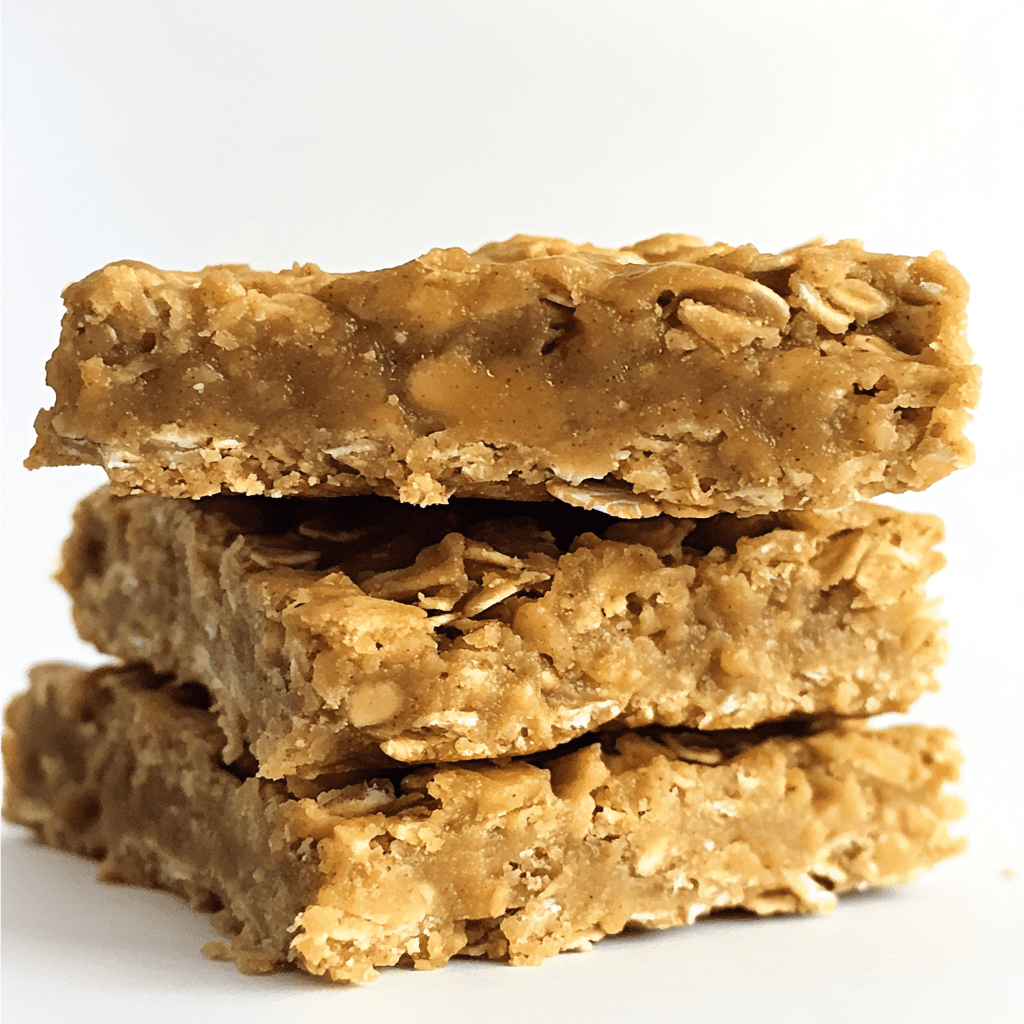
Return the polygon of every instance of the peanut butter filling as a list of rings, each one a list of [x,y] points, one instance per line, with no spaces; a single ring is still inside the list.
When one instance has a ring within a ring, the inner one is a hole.
[[[805,246],[777,255],[669,234],[617,251],[522,235],[474,252],[437,249],[398,268],[332,275],[311,264],[272,274],[229,265],[192,273],[169,273],[138,263],[112,264],[68,289],[61,341],[47,369],[57,404],[40,414],[29,466],[90,462],[105,466],[116,492],[195,497],[230,491],[253,495],[381,493],[423,506],[461,496],[557,499],[625,518],[836,508],[883,493],[922,488],[973,459],[962,429],[977,398],[978,376],[964,338],[967,285],[940,254],[918,258],[865,253],[858,242]]]

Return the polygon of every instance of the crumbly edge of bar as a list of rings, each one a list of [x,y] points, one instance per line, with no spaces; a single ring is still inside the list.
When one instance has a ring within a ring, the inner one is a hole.
[[[502,488],[518,499],[546,496],[628,517],[836,507],[893,490],[920,489],[974,458],[962,430],[977,399],[978,375],[964,338],[965,282],[938,254],[915,259],[866,253],[855,243],[805,246],[773,257],[748,247],[701,246],[683,236],[663,236],[624,250],[598,250],[549,239],[518,239],[477,253],[438,249],[401,267],[365,274],[330,275],[311,265],[276,274],[226,266],[192,274],[164,272],[136,263],[113,264],[68,289],[64,337],[49,367],[58,402],[36,420],[39,439],[27,464],[104,464],[116,490],[195,497],[227,490],[251,495],[384,493],[417,504],[441,503],[453,495],[490,497]],[[294,346],[286,390],[295,395],[322,384],[327,358],[352,361],[336,384],[374,394],[364,414],[343,428],[277,392],[253,395],[249,412],[235,419],[236,395],[218,413],[210,398],[225,381],[274,379],[260,361],[282,346]],[[708,411],[724,392],[716,384],[690,414],[666,411],[644,427],[637,418],[651,402],[651,381],[705,353],[711,361],[687,372],[687,380],[746,373],[745,363],[769,358],[739,420]],[[559,366],[584,342],[585,304],[597,302],[604,328],[619,337],[622,365],[608,361],[604,395],[590,420],[564,424]],[[473,395],[502,372],[517,322],[529,340],[515,364],[537,347],[544,376],[518,390],[482,397],[480,423],[465,421],[473,401],[437,397],[461,374]],[[827,402],[802,419],[796,406],[779,421],[760,425],[775,441],[738,440],[750,408],[784,403],[786,376],[798,405]],[[162,423],[140,422],[169,378],[182,382]],[[114,416],[109,407],[114,396],[142,398],[141,408]],[[522,409],[530,405],[532,424],[551,419],[550,438],[522,425]],[[645,396],[608,438],[604,429],[634,397]],[[164,371],[193,346],[198,362]],[[366,334],[365,351],[347,353],[350,339]],[[824,365],[844,367],[835,381],[820,376]],[[466,333],[466,367],[459,362],[460,331]],[[659,371],[642,379],[629,376],[648,364]],[[650,318],[644,344],[630,338]],[[318,356],[302,370],[301,353]],[[406,371],[425,379],[408,385]]]
[[[629,928],[666,928],[733,906],[764,914],[831,910],[838,892],[900,882],[963,848],[947,831],[963,808],[941,789],[957,776],[959,760],[948,731],[907,725],[877,732],[848,724],[797,738],[732,732],[717,746],[684,730],[633,732],[529,761],[428,766],[392,779],[322,780],[298,796],[219,761],[221,742],[212,715],[192,706],[191,690],[139,667],[84,672],[53,664],[34,669],[30,690],[10,703],[4,737],[6,820],[30,827],[45,844],[100,859],[99,878],[168,889],[211,911],[227,939],[205,949],[251,973],[293,966],[340,981],[372,981],[379,967],[405,962],[429,969],[464,954],[529,965]]]
[[[946,643],[924,584],[944,560],[934,548],[942,533],[937,518],[864,505],[831,516],[794,513],[744,519],[623,521],[558,505],[462,502],[428,511],[373,497],[315,502],[218,498],[197,503],[143,496],[116,498],[103,489],[79,505],[58,578],[70,593],[79,634],[112,656],[148,664],[207,685],[235,758],[248,743],[266,777],[311,776],[369,763],[448,761],[520,754],[551,748],[598,727],[659,723],[713,729],[744,727],[789,716],[828,713],[853,716],[905,709],[923,692],[933,688]]]

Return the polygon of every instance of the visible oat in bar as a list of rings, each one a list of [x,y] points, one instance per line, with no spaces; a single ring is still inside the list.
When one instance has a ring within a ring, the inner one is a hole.
[[[248,745],[264,777],[313,776],[379,764],[499,757],[548,749],[599,727],[657,723],[709,729],[738,728],[792,716],[828,714],[858,716],[904,709],[933,682],[946,645],[924,584],[944,560],[933,548],[942,535],[938,519],[865,504],[838,513],[625,521],[559,504],[454,500],[447,506],[422,509],[372,496],[335,500],[216,497],[195,502],[144,496],[117,498],[102,488],[78,507],[59,578],[72,596],[80,634],[107,654],[152,665],[210,688],[233,761]]]
[[[310,264],[277,274],[224,265],[195,273],[164,272],[140,263],[113,263],[68,289],[61,341],[47,368],[57,403],[40,414],[29,466],[94,463],[104,466],[116,492],[198,497],[227,491],[255,495],[380,493],[423,506],[461,496],[557,499],[625,518],[837,508],[878,494],[923,488],[973,459],[962,429],[977,398],[978,376],[964,338],[967,285],[940,254],[916,258],[866,253],[858,242],[803,246],[778,255],[666,234],[625,249],[603,249],[524,235],[468,253],[438,249],[395,269],[332,275]]]
[[[963,848],[946,830],[963,810],[941,787],[957,776],[959,760],[947,731],[910,725],[876,732],[849,724],[810,735],[766,738],[754,731],[727,736],[720,750],[685,731],[631,732],[532,761],[433,766],[339,786],[308,784],[301,794],[220,763],[223,738],[212,714],[196,706],[195,693],[140,667],[83,672],[53,664],[35,669],[30,690],[11,702],[5,735],[5,819],[28,826],[49,845],[100,859],[99,878],[168,889],[204,909],[219,909],[216,922],[228,940],[206,948],[251,973],[292,966],[340,981],[371,981],[379,967],[404,962],[431,969],[460,954],[532,965],[563,950],[578,949],[628,926],[665,929],[732,906],[762,914],[829,910],[840,892],[900,882]]]

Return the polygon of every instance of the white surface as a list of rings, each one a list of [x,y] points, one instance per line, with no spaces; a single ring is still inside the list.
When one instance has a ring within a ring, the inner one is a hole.
[[[973,436],[980,452],[976,466],[898,504],[939,512],[947,520],[949,567],[933,588],[944,597],[952,648],[941,694],[921,700],[913,717],[958,728],[968,760],[961,791],[970,803],[971,854],[896,893],[846,900],[830,919],[715,922],[672,933],[606,941],[591,954],[561,957],[534,971],[464,963],[429,975],[395,970],[369,988],[345,990],[298,978],[248,979],[197,954],[210,924],[169,897],[94,884],[91,865],[38,848],[5,828],[4,996],[10,1021],[243,1020],[403,1017],[419,1021],[575,1017],[744,1020],[1022,1021],[1024,1010],[1013,976],[1022,967],[1021,659],[1021,321],[1022,15],[1019,3],[634,0],[630,2],[274,2],[270,0],[4,4],[5,213],[2,692],[21,689],[25,667],[40,659],[102,660],[73,637],[65,597],[49,580],[74,502],[103,478],[95,468],[23,471],[35,410],[51,402],[42,367],[57,338],[62,286],[115,258],[183,268],[236,260],[274,269],[308,259],[338,271],[399,264],[435,245],[473,246],[523,230],[616,245],[672,229],[772,250],[816,236],[864,238],[871,249],[916,254],[941,247],[972,283],[971,338],[987,377]]]
[[[768,1021],[862,1024],[865,1020],[919,1024],[970,1021],[980,1024],[1019,1024],[1022,1000],[1011,982],[1015,969],[1019,977],[1019,950],[1006,942],[1024,920],[1020,880],[950,864],[906,887],[846,898],[837,912],[824,918],[714,919],[686,929],[606,939],[587,954],[565,954],[532,969],[456,960],[440,971],[389,970],[373,985],[349,989],[299,974],[252,978],[203,957],[197,948],[210,937],[206,922],[170,895],[96,884],[90,863],[4,835],[4,856],[22,891],[5,914],[5,992],[10,1021],[66,1020],[72,1003],[74,1021],[217,1021],[227,1024],[279,1024],[325,1020],[482,1021],[491,1024],[555,1021]]]

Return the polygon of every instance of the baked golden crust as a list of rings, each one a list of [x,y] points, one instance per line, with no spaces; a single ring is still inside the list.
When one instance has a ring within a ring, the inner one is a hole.
[[[959,760],[947,731],[910,725],[877,732],[852,724],[801,737],[731,734],[721,749],[686,731],[633,732],[538,761],[423,767],[393,780],[368,778],[346,785],[307,783],[300,794],[219,762],[223,740],[212,714],[194,706],[195,693],[141,667],[82,672],[54,664],[35,669],[30,690],[13,701],[7,714],[5,819],[28,826],[47,844],[100,859],[101,879],[170,889],[204,909],[222,908],[216,921],[229,940],[206,949],[250,972],[293,966],[340,981],[371,981],[378,967],[408,961],[425,968],[441,966],[454,955],[484,956],[526,965],[630,927],[659,928],[691,922],[716,909],[739,906],[760,914],[831,909],[839,892],[899,882],[963,848],[946,830],[962,809],[941,787],[957,775]]]
[[[115,497],[102,488],[78,507],[58,578],[71,595],[79,634],[108,654],[198,681],[210,689],[233,759],[248,745],[266,777],[313,776],[367,765],[497,757],[548,749],[599,727],[655,724],[732,729],[796,715],[864,715],[906,709],[933,681],[946,644],[924,585],[944,560],[933,548],[942,535],[938,519],[865,504],[831,514],[781,513],[762,517],[624,522],[561,504],[454,500],[447,506],[422,509],[371,496],[336,500],[218,497],[194,502],[144,496]]]
[[[869,254],[857,242],[805,246],[775,255],[667,234],[618,251],[525,235],[469,253],[438,249],[395,269],[338,275],[309,265],[274,274],[228,265],[193,273],[164,272],[140,263],[113,263],[68,289],[61,342],[47,368],[57,403],[37,418],[38,440],[26,465],[101,464],[117,492],[196,497],[225,491],[269,495],[381,493],[420,505],[446,501],[451,495],[559,500],[625,517],[836,508],[883,493],[922,488],[973,459],[963,429],[979,385],[964,337],[967,284],[939,254],[920,258]]]

